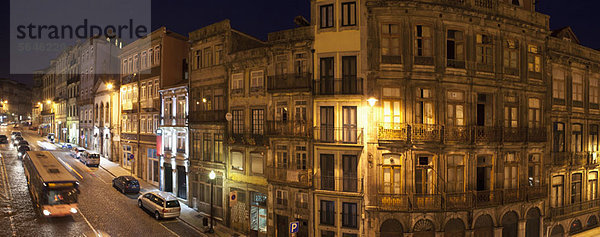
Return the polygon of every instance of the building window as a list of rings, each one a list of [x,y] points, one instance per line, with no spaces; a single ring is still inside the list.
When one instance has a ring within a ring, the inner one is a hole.
[[[320,88],[319,93],[322,94],[333,94],[335,90],[334,87],[334,58],[332,57],[328,57],[326,58],[321,58],[320,61],[320,81],[319,86]]]
[[[448,169],[447,176],[448,183],[447,188],[447,192],[452,193],[459,193],[464,192],[464,175],[465,177],[464,155],[448,155],[447,165]]]
[[[343,177],[342,188],[344,192],[358,192],[358,171],[357,173],[358,165],[358,157],[355,155],[342,155],[342,175]]]
[[[256,89],[263,88],[264,86],[264,71],[260,70],[262,71],[253,71],[249,74],[251,75],[250,86],[251,90],[252,88]]]
[[[203,67],[209,67],[213,65],[212,62],[212,48],[210,47],[208,47],[203,50],[204,54],[203,61],[202,59]]]
[[[191,149],[191,158],[196,160],[200,159],[202,150],[202,137],[200,133],[196,131],[192,131],[191,136],[192,140]],[[166,144],[165,142],[165,147],[166,147],[169,142],[167,142]]]
[[[399,24],[382,24],[381,41],[381,48],[382,62],[380,63],[387,64],[401,64],[401,46],[400,44],[401,36],[399,28]]]
[[[514,189],[518,188],[518,179],[519,175],[518,170],[519,165],[516,153],[512,152],[508,152],[510,153],[505,154],[504,167],[504,189]]]
[[[281,145],[277,145],[276,148],[276,164],[278,168],[285,168],[285,169],[289,168],[288,164],[289,160],[288,155],[288,151],[287,146]]]
[[[583,78],[582,74],[578,73],[573,73],[572,84],[572,90],[573,96],[572,94],[573,104],[575,106],[579,106],[579,107],[583,106]]]
[[[335,203],[336,202],[332,201],[321,200],[320,203],[320,224],[322,225],[331,226],[335,226]]]
[[[305,53],[297,53],[295,54],[294,55],[294,70],[296,74],[297,77],[301,77],[302,75],[308,71],[307,66],[307,54]]]
[[[244,130],[244,110],[232,110],[233,120],[232,127],[233,131],[233,134],[243,134]]]
[[[356,24],[356,2],[345,2],[341,4],[342,16],[342,26],[355,26]]]
[[[416,100],[416,105],[415,122],[422,124],[435,124],[434,115],[434,106],[433,95],[431,89],[417,88],[416,95],[417,99]]]
[[[232,85],[231,90],[232,88],[232,93],[239,93],[243,92],[244,87],[243,82],[243,74],[241,73],[235,73],[237,74],[233,74],[231,79],[232,81]]]
[[[476,61],[478,65],[488,66],[484,68],[489,71],[493,70],[492,65],[493,67],[493,46],[492,37],[488,35],[484,34],[477,34],[476,39]]]
[[[342,56],[342,94],[354,94],[360,91],[362,85],[358,85],[357,74],[357,60],[356,56]]]
[[[582,152],[583,150],[582,130],[582,124],[573,124],[572,127],[572,133],[571,142],[573,146],[572,149],[573,152]]]
[[[214,162],[218,162],[222,163],[223,161],[223,134],[219,134],[215,133],[214,136],[214,148],[213,146],[214,152]]]
[[[599,146],[599,140],[598,142],[599,137],[598,135],[599,131],[598,126],[597,124],[592,124],[590,125],[589,126],[589,146],[589,151],[598,151],[599,149],[598,144]]]
[[[306,146],[296,146],[295,152],[296,160],[296,169],[299,170],[306,170],[308,165],[307,158]]]
[[[428,26],[420,25],[416,25],[415,34],[415,55],[421,57],[431,57],[432,55],[432,41],[431,28]]]
[[[195,53],[195,62],[194,60],[195,69],[198,69],[202,67],[202,50],[196,50]]]
[[[598,109],[599,99],[599,93],[598,88],[599,90],[598,78],[590,78],[589,81],[589,103],[591,104],[590,107],[594,109]]]
[[[519,42],[516,40],[512,39],[508,39],[507,41],[506,39],[506,44],[504,50],[504,65],[505,69],[509,69],[506,72],[513,75],[517,75],[518,74],[519,56]]]
[[[222,62],[224,54],[223,53],[223,45],[216,45],[215,48],[215,55],[214,64],[216,65],[220,65]]]
[[[565,128],[564,123],[556,122],[553,125],[553,151],[556,152],[564,152],[565,150]]]
[[[253,109],[252,112],[252,134],[263,135],[264,133],[264,110],[262,109]]]
[[[465,101],[464,92],[460,91],[448,91],[447,120],[447,126],[451,127],[452,126],[465,126],[465,121],[464,115]]]
[[[505,96],[504,117],[505,128],[517,128],[518,126],[518,104],[517,97],[515,96]]]
[[[381,180],[382,178],[382,183],[380,189],[381,192],[385,194],[402,194],[402,172],[401,159],[399,155],[393,155],[389,154],[383,156],[382,174]]]
[[[529,98],[528,101],[529,108],[528,109],[528,120],[529,118],[528,126],[531,128],[540,128],[541,126],[541,106],[540,99],[536,98]]]
[[[433,189],[435,184],[431,183],[434,179],[433,165],[433,161],[432,157],[426,156],[417,156],[415,160],[415,174],[414,172],[415,192],[418,194],[433,194]]]
[[[529,46],[528,44],[528,71],[531,72],[540,73],[541,71],[541,56],[539,50],[539,46],[530,44]]]
[[[284,190],[278,189],[276,191],[276,204],[280,206],[284,206],[287,207],[288,205],[288,192]]]
[[[320,6],[320,28],[330,28],[334,26],[334,9],[332,4],[328,4],[330,5],[326,5]]]
[[[588,182],[589,186],[588,195],[588,200],[594,200],[598,198],[598,172],[596,171],[590,171],[588,175]]]
[[[537,186],[541,185],[541,175],[540,154],[531,154],[529,155],[528,166],[528,182],[529,186]]]
[[[211,145],[211,134],[209,133],[204,133],[203,136],[203,153],[202,151],[204,161],[211,161],[211,149],[210,151]]]
[[[358,216],[357,207],[357,203],[351,203],[343,202],[342,205],[342,225],[343,227],[352,228],[357,228],[358,226],[358,220],[357,222]]]
[[[447,66],[457,68],[465,68],[464,59],[464,53],[465,55],[464,46],[464,40],[462,31],[454,30],[447,30],[447,46],[446,50],[447,56]]]
[[[552,185],[550,205],[552,207],[559,207],[563,206],[564,184],[564,179],[562,175],[552,176]]]
[[[572,173],[571,188],[571,203],[577,203],[582,201],[582,198],[581,194],[582,190],[582,174],[580,173],[574,173],[573,175]]]
[[[555,67],[553,71],[553,84],[552,82],[553,90],[553,98],[561,100],[565,100],[565,72],[563,69]]]
[[[254,152],[250,154],[251,162],[251,172],[255,174],[263,174],[264,164],[264,156],[260,153]]]
[[[242,153],[240,152],[232,152],[231,155],[231,168],[234,170],[243,171],[244,169],[244,157]]]
[[[321,237],[334,237],[336,236],[336,232],[332,231],[321,230]]]
[[[382,93],[384,98],[382,103],[383,105],[383,119],[384,123],[391,123],[398,124],[402,122],[402,111],[401,107],[402,103],[399,96],[401,92],[400,88],[384,88]]]

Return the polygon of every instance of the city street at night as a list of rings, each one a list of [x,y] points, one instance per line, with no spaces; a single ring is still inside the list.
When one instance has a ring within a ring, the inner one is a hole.
[[[201,234],[191,227],[178,219],[155,220],[152,215],[137,207],[136,200],[138,194],[123,195],[111,186],[113,176],[102,168],[88,167],[71,156],[68,151],[59,149],[51,151],[57,158],[64,162],[66,167],[80,182],[79,212],[70,217],[46,218],[34,208],[29,192],[21,161],[12,145],[2,144],[0,148],[1,155],[0,162],[0,201],[1,205],[0,222],[0,236],[91,236],[106,233],[112,236],[197,236]],[[31,145],[32,150],[39,150],[56,148],[56,146],[45,141],[33,132],[24,132],[23,136]],[[11,128],[1,127],[0,134],[10,134]],[[146,183],[141,182],[143,191],[147,187]]]

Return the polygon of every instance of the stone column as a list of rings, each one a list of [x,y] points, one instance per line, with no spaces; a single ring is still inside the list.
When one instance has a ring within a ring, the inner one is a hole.
[[[519,219],[518,222],[518,236],[523,237],[527,236],[526,235],[526,219]]]
[[[502,226],[498,227],[495,227],[494,230],[494,236],[502,236],[502,232],[503,228]]]

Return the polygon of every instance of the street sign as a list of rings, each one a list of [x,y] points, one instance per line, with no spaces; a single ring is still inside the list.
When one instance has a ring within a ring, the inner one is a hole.
[[[291,234],[297,233],[299,229],[300,226],[299,221],[293,221],[295,222],[290,222],[290,229],[289,229]]]
[[[134,159],[134,155],[132,154],[130,154],[129,158],[128,156],[129,160],[133,160]]]
[[[231,207],[235,206],[237,203],[237,191],[231,191],[230,194],[230,203],[229,201],[230,207]]]

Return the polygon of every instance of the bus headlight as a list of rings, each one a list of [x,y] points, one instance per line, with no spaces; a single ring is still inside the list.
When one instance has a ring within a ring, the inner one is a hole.
[[[23,156],[23,155],[20,151],[18,154],[19,156]]]
[[[77,213],[77,209],[76,208],[72,208],[71,207],[70,212],[74,214]]]
[[[51,214],[50,211],[46,210],[43,210],[43,214],[46,216],[49,216]]]

